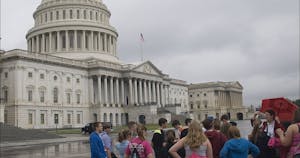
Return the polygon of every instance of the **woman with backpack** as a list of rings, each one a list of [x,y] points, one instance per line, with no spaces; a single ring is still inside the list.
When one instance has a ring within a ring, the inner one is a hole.
[[[187,136],[178,141],[176,144],[171,147],[169,151],[171,155],[175,158],[180,158],[179,154],[176,152],[183,147],[184,147],[186,155],[185,157],[188,158],[213,158],[213,155],[212,148],[211,144],[203,132],[200,123],[194,120],[190,124]]]
[[[145,139],[147,135],[147,130],[145,126],[143,125],[138,125],[137,127],[137,131],[138,137],[132,139],[128,145],[126,150],[125,153],[125,158],[154,158],[153,151],[153,150],[150,143]]]
[[[277,129],[276,132],[279,135],[281,144],[284,146],[290,146],[289,153],[288,151],[287,158],[300,158],[300,108],[298,108],[294,113],[294,115],[293,124],[289,126],[285,134],[283,133],[285,132],[280,129]]]

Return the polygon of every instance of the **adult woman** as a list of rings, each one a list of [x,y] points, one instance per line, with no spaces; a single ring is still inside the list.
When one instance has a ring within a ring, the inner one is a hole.
[[[276,129],[281,128],[283,131],[283,127],[277,119],[275,119],[276,117],[276,115],[274,111],[270,109],[265,111],[265,116],[266,120],[267,121],[263,122],[262,128],[261,128],[257,137],[256,144],[259,148],[261,153],[260,152],[259,158],[271,158],[276,157],[276,150],[273,148],[271,148],[267,145],[270,138],[275,137],[279,137],[275,132]],[[280,152],[281,155],[284,152],[283,149]]]
[[[154,158],[153,154],[153,150],[149,142],[145,139],[147,134],[147,130],[145,126],[143,125],[138,125],[137,128],[137,133],[138,137],[132,139],[128,145],[126,150],[125,153],[125,158],[128,158],[132,156],[133,155],[138,155],[139,157],[140,158]]]
[[[220,157],[223,158],[247,158],[249,152],[251,153],[252,157],[254,157],[258,156],[259,152],[259,151],[258,147],[247,140],[243,138],[241,138],[239,129],[235,126],[231,126],[228,130],[228,136],[230,140],[226,142],[224,146],[220,152]]]
[[[193,157],[193,156],[197,157],[206,158],[213,158],[213,155],[212,148],[211,144],[203,132],[200,123],[194,120],[190,124],[187,136],[178,141],[176,144],[171,147],[169,151],[171,155],[175,158],[180,158],[179,154],[177,152],[180,148],[184,147],[185,149],[186,154],[186,158]]]
[[[129,143],[129,141],[131,138],[131,131],[130,131],[126,129],[127,130],[123,130],[119,133],[118,138],[118,142],[120,142],[116,144],[116,149],[118,150],[120,157],[120,158],[124,158],[125,151]]]
[[[289,126],[284,136],[284,132],[280,129],[277,129],[276,132],[279,135],[281,143],[284,146],[290,146],[290,149],[288,154],[288,158],[300,158],[300,108],[298,108],[294,113],[294,117],[293,124]]]

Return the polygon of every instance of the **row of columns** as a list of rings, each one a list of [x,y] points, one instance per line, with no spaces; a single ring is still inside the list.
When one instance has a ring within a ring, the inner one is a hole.
[[[242,105],[241,100],[242,102],[242,95],[238,93],[231,92],[227,93],[224,91],[219,91],[218,96],[218,103],[216,104],[223,106],[237,106]]]
[[[51,52],[59,52],[66,51],[64,52],[73,51],[86,51],[86,50],[90,51],[94,51],[107,52],[113,55],[116,55],[116,44],[117,38],[112,35],[105,33],[97,31],[75,30],[65,30],[63,31],[58,31],[40,34],[32,37],[28,39],[28,50],[31,52],[38,52],[42,53]]]
[[[94,78],[89,78],[89,92],[90,100],[92,104],[100,103],[101,105],[105,104],[122,105],[135,105],[137,106],[142,105],[146,105],[155,103],[160,106],[164,106],[165,104],[164,100],[165,96],[163,85],[161,82],[152,81],[148,80],[133,78],[123,79],[125,78],[117,78],[109,76],[98,76],[96,82],[95,82]]]
[[[164,98],[164,93],[163,84],[160,82],[153,81],[135,78],[129,78],[128,83],[129,81],[129,98],[130,96],[129,102],[130,100],[129,104],[138,105],[143,105],[147,104],[156,103],[159,107],[163,105],[164,107],[165,103],[163,102]]]

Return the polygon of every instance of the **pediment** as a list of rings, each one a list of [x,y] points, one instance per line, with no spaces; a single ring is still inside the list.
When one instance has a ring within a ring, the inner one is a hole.
[[[147,62],[144,62],[138,65],[131,70],[135,71],[140,72],[153,75],[163,75],[161,71],[154,65],[149,61],[145,61]]]

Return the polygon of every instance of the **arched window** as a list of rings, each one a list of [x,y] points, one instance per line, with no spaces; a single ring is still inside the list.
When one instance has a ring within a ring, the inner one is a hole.
[[[54,103],[58,103],[58,88],[55,87],[53,91],[53,101]]]
[[[103,115],[103,122],[107,122],[107,114],[105,112]]]
[[[117,112],[115,115],[116,125],[120,124],[119,123],[119,114]]]
[[[113,123],[113,115],[114,114],[110,113],[110,122]]]

